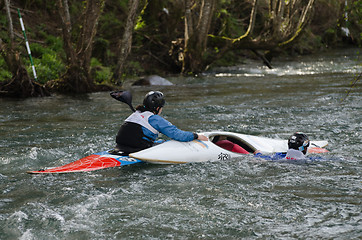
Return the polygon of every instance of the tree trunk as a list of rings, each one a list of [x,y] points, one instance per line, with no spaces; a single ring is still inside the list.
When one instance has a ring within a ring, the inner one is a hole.
[[[128,56],[131,51],[132,43],[132,36],[136,18],[138,15],[137,11],[138,9],[139,4],[139,0],[130,0],[129,3],[129,11],[125,28],[122,39],[119,41],[118,46],[118,58],[117,65],[114,71],[113,76],[113,81],[116,83],[121,85],[121,80],[124,64]]]
[[[77,37],[78,41],[76,43],[72,40],[72,36],[71,32],[72,28],[68,5],[68,0],[58,0],[59,13],[62,27],[63,35],[64,48],[67,58],[67,70],[60,80],[51,81],[47,85],[52,89],[59,92],[72,93],[84,93],[91,92],[96,90],[96,86],[90,74],[90,66],[93,40],[96,33],[98,20],[104,5],[104,0],[90,0],[86,1],[86,6],[83,13],[80,15],[84,18],[81,21],[81,31]]]
[[[13,26],[10,10],[10,0],[4,0],[5,4],[6,11],[7,15],[8,24],[8,28],[10,39],[10,45],[12,49],[13,47],[14,35]]]
[[[185,32],[184,36],[185,40],[184,55],[183,60],[182,73],[189,73],[187,72],[197,73],[203,71],[205,67],[204,54],[206,50],[207,44],[207,40],[212,18],[214,12],[215,0],[202,0],[200,7],[192,0],[185,0]],[[195,26],[194,19],[194,14],[199,16],[199,17]],[[192,10],[197,8],[200,10],[196,13]]]
[[[104,0],[88,0],[83,21],[81,34],[77,46],[78,59],[80,60],[82,69],[84,69],[87,79],[91,80],[90,77],[90,68],[91,56],[93,44],[93,40],[96,34],[97,30],[97,24],[101,13],[104,6]]]

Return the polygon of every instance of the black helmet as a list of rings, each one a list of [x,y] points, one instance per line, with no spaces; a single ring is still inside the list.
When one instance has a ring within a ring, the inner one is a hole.
[[[288,140],[288,145],[289,149],[293,149],[298,150],[303,152],[308,146],[309,148],[310,142],[308,137],[306,134],[299,132],[297,132],[290,136]]]
[[[165,102],[163,93],[159,91],[150,91],[150,92],[146,94],[144,100],[143,99],[143,104],[146,110],[153,112],[155,112],[157,115],[158,111],[157,108],[162,107],[164,106]]]

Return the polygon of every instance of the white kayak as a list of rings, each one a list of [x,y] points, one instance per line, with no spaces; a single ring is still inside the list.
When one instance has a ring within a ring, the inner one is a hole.
[[[214,131],[201,133],[209,138],[209,141],[204,141],[196,140],[189,142],[181,142],[170,140],[158,145],[129,155],[131,157],[146,162],[158,164],[176,164],[196,162],[214,161],[225,160],[238,157],[245,155],[245,153],[239,153],[227,150],[219,146],[214,143],[216,139],[224,139],[238,145],[238,147],[244,149],[249,153],[253,153],[258,150],[265,154],[268,154],[278,152],[287,152],[288,148],[287,144],[287,140],[262,137],[231,132]],[[328,141],[312,141],[308,150],[309,153],[318,153],[327,152],[329,151],[323,148],[328,145]]]
[[[50,168],[42,169],[35,171],[28,171],[28,173],[35,174],[69,173],[80,172],[85,172],[133,164],[140,164],[146,162],[161,164],[174,164],[198,162],[226,160],[235,157],[239,157],[249,153],[259,150],[265,154],[277,152],[287,152],[287,140],[274,139],[229,132],[218,132],[206,132],[202,134],[209,137],[209,141],[202,141],[196,140],[189,142],[180,142],[171,140],[141,151],[133,153],[128,156],[119,155],[119,153],[112,151],[104,151],[89,155],[78,160],[61,166]],[[318,153],[329,152],[324,147],[329,143],[326,141],[311,141],[311,145],[307,152]],[[225,145],[220,144],[221,141],[229,143]]]

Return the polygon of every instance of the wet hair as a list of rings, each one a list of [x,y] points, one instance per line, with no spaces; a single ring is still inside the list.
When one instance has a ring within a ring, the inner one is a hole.
[[[137,110],[141,112],[148,111],[144,105],[141,104],[137,106],[136,109]]]

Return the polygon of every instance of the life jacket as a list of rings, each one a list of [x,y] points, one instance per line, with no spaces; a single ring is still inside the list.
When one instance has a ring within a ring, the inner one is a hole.
[[[301,151],[293,149],[289,149],[287,152],[286,157],[284,158],[288,159],[293,160],[305,159],[305,156]]]
[[[160,133],[150,125],[148,121],[149,117],[150,117],[155,114],[151,113],[153,112],[146,111],[144,112],[136,111],[128,117],[125,121],[127,122],[131,122],[136,123],[146,128],[155,134],[156,134]]]
[[[153,144],[153,139],[151,139],[144,134],[142,127],[146,128],[155,134],[158,134],[159,132],[151,126],[148,122],[149,117],[153,115],[153,113],[146,111],[141,113],[140,111],[136,111],[136,112],[132,114],[126,119],[124,124],[120,128],[117,134],[116,138],[117,148],[121,151],[127,154],[145,149],[151,147]]]

